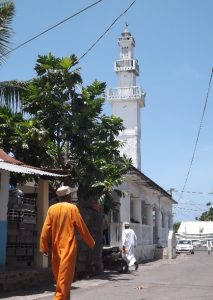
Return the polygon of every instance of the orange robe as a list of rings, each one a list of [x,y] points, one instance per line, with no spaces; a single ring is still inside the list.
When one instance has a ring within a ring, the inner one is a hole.
[[[40,251],[48,253],[50,248],[52,252],[52,269],[56,283],[56,290],[54,300],[67,300],[69,297],[70,290],[74,275],[77,252],[77,243],[75,235],[75,228],[77,230],[86,244],[90,247],[94,247],[95,243],[76,206],[70,203],[65,202],[61,202],[51,206],[48,210],[46,219],[43,226],[40,239]]]

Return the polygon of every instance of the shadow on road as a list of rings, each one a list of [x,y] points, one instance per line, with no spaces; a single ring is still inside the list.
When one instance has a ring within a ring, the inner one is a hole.
[[[17,288],[16,290],[12,291],[4,292],[0,292],[0,299],[2,298],[6,298],[22,296],[32,295],[36,294],[40,294],[45,293],[43,294],[50,292],[48,293],[54,292],[55,288],[53,284],[47,284],[37,287],[28,287],[20,289]]]
[[[52,293],[55,291],[55,287],[54,283],[45,283],[41,285],[36,287],[29,287],[29,286],[25,288],[18,288],[13,291],[4,292],[0,292],[0,299],[5,298],[26,296],[28,295],[47,294]],[[81,289],[81,287],[79,286],[75,286],[75,284],[80,285],[80,284],[83,280],[84,282],[88,281],[88,284],[93,281],[97,280],[110,281],[128,281],[133,280],[136,273],[136,272],[130,270],[127,274],[131,274],[132,276],[132,280],[131,278],[127,278],[123,276],[124,274],[121,274],[115,271],[104,271],[102,274],[95,276],[88,277],[84,279],[74,281],[72,286],[71,289],[74,290]]]

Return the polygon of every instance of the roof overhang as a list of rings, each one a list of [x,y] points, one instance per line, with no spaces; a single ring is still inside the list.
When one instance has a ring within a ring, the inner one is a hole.
[[[4,171],[19,173],[32,175],[43,176],[60,177],[65,177],[68,175],[63,175],[55,173],[44,171],[40,169],[39,169],[24,165],[19,165],[6,162],[0,160],[0,170],[6,170]]]
[[[19,173],[32,175],[36,176],[53,177],[66,177],[69,175],[61,174],[56,172],[56,170],[52,172],[47,171],[40,168],[28,165],[27,165],[23,162],[16,159],[15,158],[15,157],[9,155],[0,148],[0,170],[6,170],[4,171]]]
[[[170,200],[173,204],[177,204],[177,202],[173,199],[171,194],[170,194],[156,183],[150,179],[150,178],[145,175],[139,170],[133,166],[130,167],[132,168],[128,171],[127,176],[131,177],[132,181],[138,184],[139,185],[145,186],[148,188],[152,189],[160,194],[158,195],[164,197]]]

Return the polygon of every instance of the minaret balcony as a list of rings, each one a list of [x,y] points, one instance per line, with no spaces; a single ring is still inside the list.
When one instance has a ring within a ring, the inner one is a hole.
[[[145,106],[145,94],[140,86],[130,86],[132,87],[127,87],[109,88],[107,91],[107,97],[108,101],[125,100],[136,100],[140,102],[141,106]]]
[[[116,60],[114,63],[114,68],[115,72],[128,71],[135,71],[136,75],[139,75],[139,65],[137,60],[135,59],[123,59],[119,60]]]

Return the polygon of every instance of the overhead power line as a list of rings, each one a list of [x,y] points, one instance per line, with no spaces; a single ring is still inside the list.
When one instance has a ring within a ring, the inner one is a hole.
[[[183,211],[197,211],[201,213],[207,210],[205,209],[193,209],[187,208],[175,207],[175,211],[177,209]]]
[[[194,203],[180,202],[182,203],[174,205],[175,208],[178,207],[187,205],[197,207],[202,207],[206,206],[206,202],[205,204],[202,204],[198,203],[200,204]]]
[[[106,34],[120,18],[127,13],[130,8],[135,4],[136,0],[134,0],[121,14],[117,17],[116,18],[111,24],[98,39],[94,42],[84,54],[82,54],[78,60],[78,62],[86,56],[96,45]]]
[[[191,191],[186,191],[184,190],[180,191],[175,189],[175,190],[172,191],[175,193],[183,193],[194,194],[198,194],[202,195],[209,194],[207,195],[213,194],[213,192],[203,192],[199,191],[201,192]]]
[[[213,73],[213,69],[212,68],[211,73],[208,88],[206,97],[202,114],[199,128],[195,143],[193,152],[189,167],[185,180],[181,193],[180,198],[179,196],[178,202],[180,201],[185,190],[186,185],[188,181],[192,166],[194,160],[195,154],[197,147],[199,139],[202,126],[205,113],[207,105],[209,93],[211,85],[212,77]]]
[[[99,3],[103,1],[104,0],[99,0],[81,10],[70,16],[54,25],[42,32],[31,38],[24,42],[20,44],[14,48],[8,51],[2,55],[1,54],[0,58],[2,58],[6,56],[12,52],[13,52],[18,49],[31,42],[41,36],[52,30],[57,27],[61,25],[67,21],[73,18],[87,10],[91,8]]]

